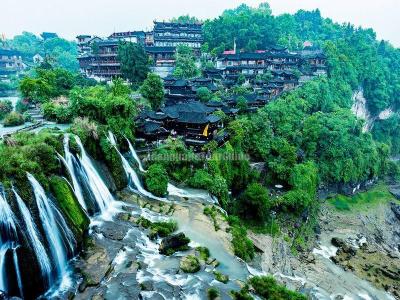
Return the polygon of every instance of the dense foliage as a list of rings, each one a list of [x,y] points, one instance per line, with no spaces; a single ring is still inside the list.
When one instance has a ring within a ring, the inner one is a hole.
[[[201,73],[196,65],[195,57],[194,56],[193,51],[190,47],[183,45],[181,45],[177,47],[176,58],[176,64],[175,68],[174,73],[173,75],[178,78],[182,78],[187,79],[193,78],[199,75]]]
[[[319,10],[311,11],[305,11],[301,10],[292,15],[288,14],[273,16],[267,3],[263,3],[257,8],[251,8],[244,4],[235,9],[225,11],[220,17],[205,23],[205,39],[212,54],[217,54],[227,49],[232,49],[234,40],[239,49],[249,50],[264,49],[268,47],[278,45],[286,47],[292,50],[302,49],[303,42],[308,41],[312,42],[315,46],[323,48],[328,57],[329,73],[329,86],[318,84],[320,93],[305,94],[308,102],[313,101],[320,101],[313,109],[331,113],[334,106],[349,108],[352,103],[350,95],[355,90],[361,88],[364,92],[370,112],[375,115],[387,108],[395,110],[399,109],[400,89],[400,51],[384,41],[376,41],[376,35],[372,29],[357,28],[350,24],[338,24],[327,18],[322,17]],[[373,130],[374,136],[385,142],[391,140],[392,152],[396,154],[400,152],[398,137],[396,131],[399,126],[398,117],[394,116],[390,121],[384,120],[375,121],[378,128]],[[391,125],[389,129],[383,130],[386,124]],[[328,87],[329,93],[324,93]]]
[[[72,71],[78,71],[79,65],[76,58],[78,53],[76,42],[71,42],[61,38],[57,37],[44,40],[32,33],[28,32],[24,32],[20,35],[16,35],[12,40],[5,41],[10,48],[20,51],[23,57],[24,61],[31,65],[33,64],[33,55],[39,54],[54,66],[66,69]]]
[[[140,89],[141,94],[144,98],[148,100],[153,110],[158,110],[161,106],[163,102],[164,98],[164,87],[162,79],[156,74],[154,73],[148,73],[146,80],[144,80],[143,84]]]
[[[145,183],[147,190],[157,196],[165,196],[167,193],[167,188],[169,179],[166,171],[162,165],[158,164],[152,164],[148,169],[145,175]]]
[[[118,59],[121,64],[121,69],[122,77],[127,80],[131,82],[134,86],[140,85],[145,79],[149,71],[148,64],[148,56],[145,51],[143,46],[139,44],[135,44],[130,42],[119,43],[118,50]]]
[[[13,108],[11,101],[7,100],[3,101],[0,101],[0,120],[1,120],[14,109]]]
[[[3,123],[4,127],[12,127],[22,125],[26,122],[25,121],[24,116],[17,112],[13,112],[15,111],[11,112],[4,117]]]

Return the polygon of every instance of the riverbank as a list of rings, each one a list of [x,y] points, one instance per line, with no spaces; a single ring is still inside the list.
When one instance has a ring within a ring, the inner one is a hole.
[[[397,265],[400,241],[400,220],[393,210],[394,206],[399,208],[399,202],[388,192],[387,187],[378,185],[369,191],[354,197],[346,198],[340,197],[340,206],[337,198],[329,200],[321,205],[319,216],[320,229],[316,236],[315,248],[310,252],[294,256],[290,250],[290,247],[283,237],[272,238],[266,235],[249,233],[249,237],[259,249],[264,251],[259,257],[259,264],[264,272],[273,274],[290,288],[297,289],[317,299],[331,299],[336,296],[342,299],[393,299],[398,296],[395,291],[397,285],[389,280],[385,274],[379,271],[386,265]],[[369,251],[374,253],[374,260],[364,251],[358,251],[350,260],[333,258],[337,255],[341,255],[341,251],[331,243],[332,238],[339,238],[356,247],[361,241]],[[369,271],[364,271],[368,263],[372,264]],[[337,209],[343,207],[345,202],[349,209]]]

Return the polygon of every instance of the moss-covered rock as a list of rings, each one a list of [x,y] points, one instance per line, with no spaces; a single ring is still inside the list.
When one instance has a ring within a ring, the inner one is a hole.
[[[71,229],[74,233],[75,236],[78,241],[82,241],[84,233],[87,229],[90,223],[89,219],[80,206],[80,205],[74,194],[72,189],[65,179],[57,176],[53,176],[50,180],[50,189],[67,221],[71,227]]]
[[[180,262],[180,267],[183,272],[188,273],[195,273],[199,271],[200,269],[200,262],[198,258],[192,255],[188,255],[188,256],[183,257]]]
[[[159,249],[160,253],[163,254],[167,255],[171,255],[178,251],[181,251],[188,250],[188,244],[190,243],[190,239],[186,237],[184,233],[180,233],[178,234],[172,235],[164,238],[161,242]]]
[[[215,271],[213,272],[216,280],[225,284],[229,281],[229,276],[227,275],[225,275],[217,271]]]
[[[101,149],[104,155],[103,158],[114,180],[117,190],[121,190],[128,185],[128,180],[125,172],[123,166],[122,161],[120,155],[115,148],[111,145],[109,141],[104,137],[100,142]]]
[[[171,234],[177,230],[177,223],[172,221],[166,222],[152,222],[142,217],[140,217],[137,221],[136,223],[141,226],[147,229],[150,229],[150,232],[149,237],[152,239],[159,237],[165,237]]]

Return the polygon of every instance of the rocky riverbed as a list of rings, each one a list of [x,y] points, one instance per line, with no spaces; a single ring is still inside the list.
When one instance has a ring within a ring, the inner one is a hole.
[[[327,204],[323,204],[320,213],[320,232],[317,236],[315,247],[312,251],[294,257],[287,243],[283,238],[273,238],[269,236],[249,233],[256,246],[263,251],[259,258],[259,264],[265,273],[273,274],[290,288],[296,289],[308,294],[314,299],[399,299],[400,265],[399,256],[400,234],[400,221],[399,214],[400,204],[395,201],[389,202],[383,202],[375,207],[364,211],[350,212],[339,212]]]
[[[248,274],[245,264],[241,262],[231,254],[229,239],[229,234],[215,231],[212,221],[202,214],[204,199],[189,198],[173,199],[178,200],[168,203],[145,199],[128,192],[119,194],[118,211],[112,221],[105,221],[100,218],[92,220],[90,234],[87,239],[84,252],[74,262],[74,266],[78,280],[75,288],[59,296],[63,298],[68,298],[74,295],[73,299],[207,299],[207,290],[211,287],[216,287],[220,292],[221,299],[232,299],[229,295],[231,290],[238,290],[241,286],[241,280],[245,280]],[[140,217],[153,222],[173,220],[178,220],[178,231],[184,236],[188,236],[191,240],[189,245],[170,255],[164,255],[164,246],[174,244],[174,235],[164,238],[152,238],[149,230],[137,224]],[[199,246],[206,246],[210,252],[207,256]],[[195,231],[190,228],[194,223],[199,226]]]

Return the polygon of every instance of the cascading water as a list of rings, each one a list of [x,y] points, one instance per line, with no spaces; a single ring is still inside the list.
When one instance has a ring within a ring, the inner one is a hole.
[[[113,197],[94,166],[90,158],[86,152],[79,137],[75,136],[75,139],[80,149],[81,156],[78,158],[82,168],[81,167],[79,171],[81,176],[91,191],[100,210],[100,214],[105,214],[114,201]]]
[[[53,260],[57,271],[57,276],[63,276],[67,269],[68,253],[73,253],[75,248],[76,242],[71,231],[68,227],[62,215],[55,206],[53,202],[47,197],[43,188],[37,180],[32,175],[28,173],[28,179],[33,189],[40,217],[52,255]]]
[[[30,244],[35,253],[36,257],[37,257],[42,274],[43,279],[46,280],[51,285],[51,269],[52,269],[51,265],[50,260],[43,245],[39,236],[39,232],[27,207],[24,202],[15,190],[13,189],[14,194],[25,225],[25,230],[30,242]]]
[[[133,168],[132,168],[127,160],[120,152],[117,147],[116,140],[112,132],[108,132],[108,139],[111,144],[116,150],[120,156],[122,161],[123,167],[129,180],[129,183],[130,187],[135,189],[142,195],[149,198],[161,201],[165,201],[166,199],[155,196],[151,193],[145,190],[137,174]]]
[[[167,189],[169,196],[175,196],[183,198],[198,198],[203,200],[209,203],[216,204],[219,202],[214,198],[207,192],[198,190],[194,190],[182,189],[177,187],[170,183],[168,183]],[[141,172],[147,172],[143,167],[141,162],[133,146],[127,137],[126,139],[129,146],[131,157],[136,161]],[[116,147],[116,142],[115,138],[111,132],[109,132],[109,140]],[[138,186],[135,184],[136,188]],[[140,180],[139,183],[141,185]]]
[[[83,209],[87,212],[87,207],[85,202],[84,199],[81,187],[77,178],[75,170],[75,166],[77,166],[77,162],[75,157],[74,157],[70,151],[69,146],[69,136],[66,134],[64,137],[64,144],[65,160],[63,157],[59,156],[60,158],[64,163],[71,177],[72,181],[73,188],[78,201]]]
[[[13,251],[13,262],[17,278],[18,287],[20,292],[20,296],[24,296],[22,292],[23,288],[19,270],[18,259],[16,251],[17,246],[15,246],[18,241],[17,228],[17,224],[15,216],[6,200],[6,198],[0,189],[0,191],[0,254],[0,290],[7,291],[7,270],[5,270],[6,262],[6,253],[9,249]]]
[[[18,244],[17,246],[13,246],[12,251],[13,249],[13,263],[14,263],[17,280],[20,296],[23,297],[23,287],[21,275],[19,268],[18,258],[17,249],[19,248]]]
[[[133,158],[134,158],[138,165],[140,171],[142,172],[146,172],[143,167],[141,162],[133,146],[129,140],[129,139],[126,138],[126,140],[128,144],[130,151],[131,154]]]
[[[6,258],[6,254],[9,249],[10,249],[10,245],[7,243],[0,245],[0,290],[3,291],[7,291],[7,272],[5,268]]]
[[[15,217],[9,205],[6,200],[5,196],[0,189],[0,245],[9,241],[15,241],[17,238]]]

